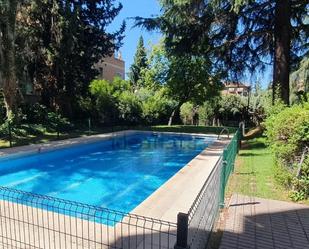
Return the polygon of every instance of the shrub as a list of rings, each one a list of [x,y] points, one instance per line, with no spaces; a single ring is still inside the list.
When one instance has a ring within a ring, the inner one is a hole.
[[[280,184],[287,188],[291,188],[294,175],[293,177],[293,172],[289,171],[284,165],[277,163],[276,162],[274,172],[276,181]]]
[[[33,129],[27,128],[27,131],[29,134],[42,133],[42,129],[37,125],[42,125],[48,130],[56,131],[57,130],[66,130],[72,127],[69,121],[60,114],[58,114],[47,109],[43,104],[36,103],[32,105],[23,105],[19,111],[14,116],[12,123],[16,130],[18,127],[22,129],[26,129],[25,127],[21,127],[21,124],[28,124],[32,125]],[[38,129],[34,128],[37,127]]]
[[[188,125],[192,125],[194,120],[195,113],[194,109],[195,109],[193,104],[190,102],[185,102],[180,108],[180,116],[182,120],[183,124]]]
[[[295,201],[306,199],[309,197],[309,157],[308,155],[304,162],[301,169],[300,176],[298,177],[294,177],[292,181],[293,189],[293,190],[290,196]]]
[[[65,118],[63,117],[59,114],[52,112],[48,112],[47,116],[48,124],[47,128],[56,131],[65,131],[72,127],[71,126],[70,122]]]
[[[213,100],[215,101],[206,101],[203,105],[199,107],[198,111],[199,117],[199,124],[202,125],[212,125],[213,121],[213,120],[216,116],[216,110],[218,107],[218,98],[217,98]]]
[[[166,124],[170,115],[177,104],[175,101],[168,97],[166,93],[166,89],[162,87],[161,89],[155,90],[147,88],[142,88],[136,93],[142,104],[142,116],[144,121],[148,124],[162,124],[162,123]]]
[[[45,106],[38,103],[36,103],[32,105],[24,105],[20,108],[22,108],[22,112],[26,117],[26,122],[30,124],[46,124],[48,120],[48,111],[46,107]]]
[[[294,105],[290,107],[285,107],[282,103],[278,103],[268,112],[268,117],[264,123],[266,130],[267,140],[275,155],[277,165],[276,178],[280,183],[292,189],[291,198],[297,201],[308,197],[309,193],[309,160],[308,155],[301,168],[300,176],[296,176],[297,166],[299,162],[299,159],[305,147],[309,145],[309,103],[305,103],[304,105]]]
[[[116,98],[113,94],[115,93],[115,89],[112,84],[112,83],[105,80],[93,80],[90,84],[90,92],[93,96],[95,100],[95,105],[94,105],[97,112],[100,120],[104,123],[110,123],[114,122],[117,118],[118,117],[117,100]]]
[[[118,100],[118,104],[119,116],[120,120],[130,124],[136,124],[140,122],[141,121],[142,111],[142,107],[141,103],[137,97],[132,93],[128,91],[124,91],[119,95]]]
[[[218,107],[214,109],[217,113],[217,118],[221,119],[221,123],[224,125],[234,125],[238,126],[239,122],[244,120],[245,119],[246,107],[247,106],[246,99],[240,96],[236,95],[223,95],[218,104]]]
[[[268,141],[275,153],[276,158],[282,163],[287,166],[288,166],[294,163],[297,156],[299,156],[301,152],[305,145],[309,143],[309,108],[298,105],[294,105],[294,106],[282,109],[279,113],[274,112],[266,119],[265,123],[266,133]]]

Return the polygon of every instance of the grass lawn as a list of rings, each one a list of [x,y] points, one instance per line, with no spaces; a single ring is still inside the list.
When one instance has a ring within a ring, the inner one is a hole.
[[[57,133],[57,132],[53,130],[47,129],[41,125],[31,125],[25,124],[18,128],[15,132],[12,137],[12,147],[14,147],[31,144],[44,143],[52,141],[78,137],[100,134],[118,131],[121,130],[125,130],[129,128],[124,126],[104,127],[94,127],[90,130],[86,127],[72,128],[72,129]],[[0,137],[0,148],[7,148],[10,146],[8,138],[5,139]]]
[[[243,144],[236,161],[235,170],[230,179],[227,193],[229,194],[237,192],[246,195],[250,195],[265,198],[287,201],[291,201],[288,191],[275,181],[275,167],[274,158],[270,149],[266,146],[264,137],[259,137],[243,141]],[[309,205],[309,200],[302,202]]]

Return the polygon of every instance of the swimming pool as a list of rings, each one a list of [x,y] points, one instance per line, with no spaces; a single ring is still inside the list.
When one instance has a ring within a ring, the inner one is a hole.
[[[3,186],[20,190],[54,197],[88,204],[126,212],[130,212],[191,160],[215,140],[215,137],[136,132],[129,135],[120,135],[106,140],[64,148],[52,151],[10,157],[5,157],[0,160],[0,186]]]

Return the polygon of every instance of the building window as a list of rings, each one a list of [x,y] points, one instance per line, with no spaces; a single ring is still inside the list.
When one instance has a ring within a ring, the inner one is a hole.
[[[123,74],[118,72],[117,71],[116,75],[121,78],[123,79]]]
[[[104,68],[100,67],[99,68],[100,77],[103,78],[103,69]]]

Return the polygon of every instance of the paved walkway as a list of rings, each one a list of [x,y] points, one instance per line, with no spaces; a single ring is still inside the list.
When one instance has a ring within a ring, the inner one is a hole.
[[[264,249],[288,249],[292,248],[303,249],[309,249],[309,206],[280,201],[245,196],[238,194],[234,194],[231,199],[229,205],[222,239],[220,249],[243,249],[247,248]]]

